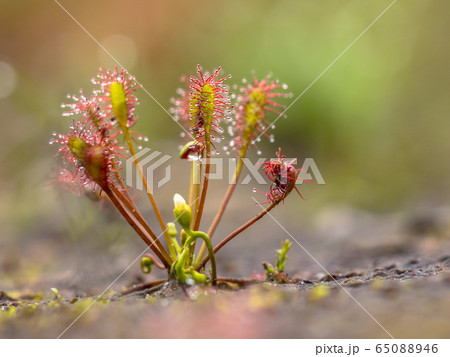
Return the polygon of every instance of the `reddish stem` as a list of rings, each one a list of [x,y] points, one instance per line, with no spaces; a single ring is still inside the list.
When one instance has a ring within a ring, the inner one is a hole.
[[[134,292],[151,288],[161,284],[167,281],[167,279],[161,279],[163,280],[159,280],[151,282],[140,284],[134,285],[133,287],[121,292],[120,295],[121,296],[129,295],[130,294]]]
[[[128,223],[158,257],[167,269],[170,269],[170,264],[166,258],[154,243],[158,241],[158,239],[152,231],[144,231],[143,228],[137,219],[137,218],[129,214],[127,210],[113,192],[108,188],[104,189],[104,191],[108,196],[124,218]]]
[[[163,270],[167,269],[165,267],[165,266],[160,263],[152,254],[148,253],[144,254],[144,256],[149,258],[153,261],[155,266],[160,269]]]
[[[207,144],[206,151],[206,160],[204,178],[201,196],[199,205],[194,224],[194,231],[197,231],[199,228],[203,212],[208,186],[209,181],[210,165],[210,146],[209,148]]]
[[[153,237],[157,246],[160,251],[165,257],[168,262],[172,264],[172,259],[167,251],[161,242],[156,236],[156,235],[145,220],[140,212],[135,205],[126,198],[121,191],[114,187],[111,189],[121,202],[124,203],[127,208],[133,215],[138,221],[141,226],[149,233],[151,237]]]
[[[243,164],[243,158],[239,157],[235,173],[232,182],[229,186],[219,210],[214,219],[208,232],[208,236],[212,239],[212,237],[222,217],[230,199],[233,193],[240,175]],[[245,152],[244,155],[245,157]]]
[[[278,200],[276,201],[275,201],[269,206],[264,210],[234,231],[225,238],[219,243],[217,245],[214,249],[214,254],[216,254],[222,247],[239,234],[259,220],[263,217],[272,209],[278,205],[281,201],[282,200]],[[209,259],[209,256],[206,256],[201,263],[196,269],[200,269],[205,266]]]

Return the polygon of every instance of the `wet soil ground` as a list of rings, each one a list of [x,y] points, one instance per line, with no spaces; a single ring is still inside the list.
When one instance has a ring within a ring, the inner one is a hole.
[[[279,239],[262,248],[256,239],[241,240],[218,256],[220,275],[238,279],[233,282],[220,282],[217,289],[205,287],[182,287],[170,283],[124,295],[123,291],[146,281],[157,280],[165,275],[152,275],[143,279],[137,263],[112,285],[108,287],[130,262],[137,251],[125,250],[105,258],[115,269],[104,269],[89,264],[93,256],[83,258],[83,254],[65,251],[62,244],[57,250],[53,241],[39,240],[39,246],[31,246],[30,251],[39,252],[40,269],[36,274],[20,265],[14,268],[6,254],[0,256],[3,271],[8,271],[0,279],[0,337],[5,338],[141,338],[418,338],[450,338],[450,243],[447,223],[436,227],[406,226],[390,225],[391,218],[374,218],[373,229],[358,230],[358,223],[367,228],[371,223],[356,217],[348,230],[325,243],[319,234],[296,234],[303,238],[291,248],[286,270],[291,279],[289,284],[278,284],[261,280],[263,273],[262,260],[274,260],[273,249],[279,247]],[[65,257],[64,264],[55,262],[55,257]],[[59,291],[51,292],[50,287],[56,287]],[[333,226],[326,232],[336,232]],[[296,231],[287,225],[287,231]],[[244,253],[233,255],[237,250]],[[314,257],[309,256],[300,245]]]

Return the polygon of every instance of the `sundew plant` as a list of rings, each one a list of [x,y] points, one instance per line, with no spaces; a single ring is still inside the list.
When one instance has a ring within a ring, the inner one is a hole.
[[[279,98],[288,97],[287,86],[267,76],[262,79],[245,80],[235,95],[231,93],[226,83],[231,76],[222,76],[220,67],[210,74],[197,66],[197,74],[182,78],[183,88],[179,88],[171,110],[176,120],[183,125],[191,140],[181,144],[180,160],[192,161],[191,169],[184,178],[190,187],[186,201],[180,193],[174,193],[174,219],[171,223],[162,215],[136,153],[136,140],[150,141],[145,137],[132,130],[138,119],[135,112],[138,101],[136,93],[140,87],[132,76],[124,69],[109,71],[101,69],[97,77],[92,80],[96,88],[89,96],[82,91],[77,95],[67,96],[72,102],[62,105],[67,111],[62,115],[73,117],[68,134],[54,133],[50,143],[60,146],[57,153],[61,166],[57,171],[56,180],[78,195],[89,192],[108,197],[112,204],[152,252],[144,255],[140,261],[143,273],[150,273],[153,266],[167,271],[169,280],[189,285],[206,283],[214,286],[217,282],[215,256],[221,248],[277,206],[296,188],[299,170],[277,150],[277,157],[262,164],[262,169],[271,183],[266,192],[261,192],[265,209],[253,218],[213,244],[213,236],[221,220],[236,186],[243,167],[243,161],[249,150],[256,150],[260,154],[257,144],[263,137],[273,142],[274,138],[270,131],[273,127],[268,120],[281,116],[284,106],[278,102]],[[237,162],[233,178],[216,213],[211,225],[206,231],[201,224],[207,195],[212,155],[216,153],[220,141],[225,139],[224,131],[231,136],[223,150],[236,156]],[[124,160],[133,161],[160,227],[150,227],[132,196],[130,187],[125,184],[121,167]]]

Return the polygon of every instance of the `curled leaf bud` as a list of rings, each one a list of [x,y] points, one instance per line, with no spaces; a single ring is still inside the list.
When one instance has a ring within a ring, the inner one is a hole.
[[[154,263],[153,259],[148,256],[144,256],[141,260],[141,270],[144,274],[148,274],[151,273],[152,266]]]
[[[189,160],[191,161],[198,160],[201,154],[201,146],[199,145],[194,141],[190,141],[184,146],[180,152],[180,158],[183,159]]]
[[[192,219],[192,213],[191,208],[187,204],[184,199],[180,194],[175,194],[174,197],[174,216],[183,229],[188,230],[190,230],[190,227]]]

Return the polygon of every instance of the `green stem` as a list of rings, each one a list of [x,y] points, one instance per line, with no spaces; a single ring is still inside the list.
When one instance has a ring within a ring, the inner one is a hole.
[[[189,254],[189,249],[190,245],[194,243],[198,238],[202,239],[205,243],[207,247],[209,260],[211,261],[211,275],[212,285],[216,285],[217,281],[216,267],[216,263],[213,248],[210,239],[206,233],[199,231],[193,231],[189,229],[185,232],[189,236],[185,241],[182,252],[179,256],[177,261],[174,264],[174,271],[177,275],[177,279],[185,283],[186,274],[184,270],[186,261],[187,261]]]
[[[177,254],[178,256],[181,252],[181,247],[180,247],[176,238],[177,237],[171,237],[172,243]]]
[[[216,269],[216,264],[215,257],[213,249],[210,238],[206,233],[199,231],[191,231],[186,233],[191,236],[186,240],[185,245],[187,247],[197,239],[199,238],[203,240],[208,250],[208,256],[211,263],[211,273],[212,285],[216,285],[217,280]]]
[[[178,257],[177,261],[175,261],[173,271],[176,275],[177,280],[181,281],[182,283],[186,283],[187,278],[186,274],[184,270],[185,262],[188,257],[189,253],[189,249],[184,248],[181,253]]]

